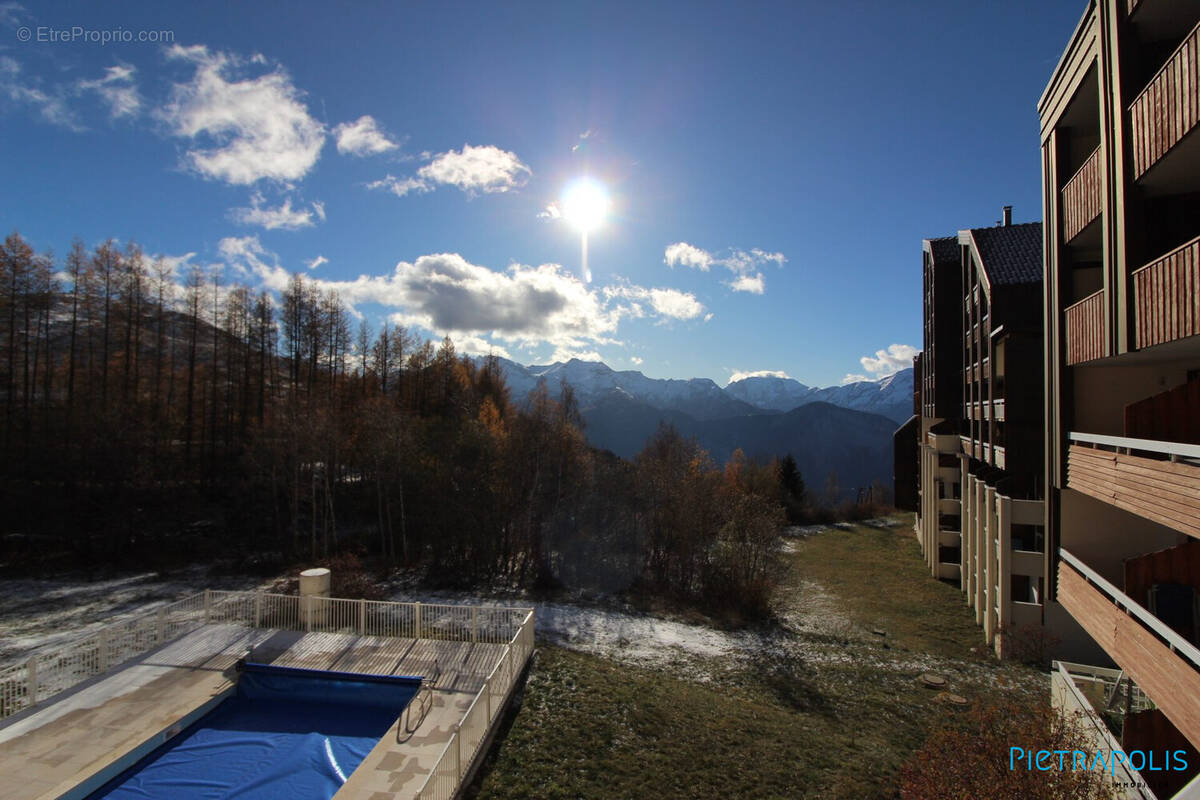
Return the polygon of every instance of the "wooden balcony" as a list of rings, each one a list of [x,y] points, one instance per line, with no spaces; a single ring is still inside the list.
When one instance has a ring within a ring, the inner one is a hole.
[[[1059,549],[1057,599],[1103,649],[1137,684],[1193,746],[1200,747],[1200,664],[1200,651],[1065,549]]]
[[[1076,433],[1071,433],[1067,470],[1067,487],[1193,537],[1200,537],[1200,446]],[[1140,452],[1157,458],[1135,455],[1131,452]],[[1178,460],[1163,460],[1163,456]]]
[[[1100,149],[1098,146],[1062,189],[1062,240],[1064,244],[1072,240],[1100,215],[1102,206],[1101,197],[1102,172],[1101,168]]]
[[[1136,319],[1136,347],[1142,348],[1200,334],[1200,236],[1157,260],[1132,273]]]
[[[1200,24],[1184,40],[1152,80],[1130,106],[1131,141],[1133,176],[1135,180],[1140,178],[1193,129],[1200,118]]]
[[[1104,312],[1104,291],[1100,290],[1065,309],[1065,325],[1067,352],[1066,363],[1070,365],[1102,358],[1107,355]]]

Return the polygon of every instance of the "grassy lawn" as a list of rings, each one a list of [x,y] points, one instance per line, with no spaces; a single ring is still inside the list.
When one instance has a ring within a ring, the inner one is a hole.
[[[825,531],[794,543],[791,574],[780,597],[782,625],[764,634],[764,647],[757,652],[706,663],[696,679],[697,670],[630,667],[605,658],[542,645],[529,678],[523,704],[499,740],[474,789],[480,798],[695,798],[736,797],[889,798],[895,796],[897,771],[941,719],[957,713],[916,680],[923,671],[935,671],[948,677],[950,690],[979,703],[1013,692],[1045,696],[1046,677],[1028,668],[996,662],[984,648],[982,634],[957,589],[929,578],[910,529],[863,529]]]

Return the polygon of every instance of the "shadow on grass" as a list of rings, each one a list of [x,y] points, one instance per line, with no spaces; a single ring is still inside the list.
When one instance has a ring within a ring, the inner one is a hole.
[[[751,660],[750,669],[764,689],[770,692],[779,704],[794,711],[816,714],[830,717],[834,716],[834,709],[828,698],[812,684],[809,671],[799,657],[776,652],[759,651]]]

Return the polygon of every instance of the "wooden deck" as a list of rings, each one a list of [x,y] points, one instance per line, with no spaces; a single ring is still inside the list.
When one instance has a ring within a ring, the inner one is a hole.
[[[82,684],[35,709],[5,720],[0,729],[0,800],[51,800],[93,779],[87,790],[98,788],[100,776],[115,762],[146,743],[157,747],[164,735],[200,707],[218,702],[237,680],[233,668],[237,660],[252,651],[253,660],[287,666],[379,674],[429,675],[436,663],[442,674],[430,713],[409,740],[399,743],[394,725],[337,795],[342,800],[412,797],[425,779],[488,673],[502,657],[506,645],[253,629],[230,625],[208,625]]]
[[[1117,606],[1067,563],[1060,562],[1058,570],[1058,600],[1092,637],[1158,706],[1172,723],[1195,747],[1200,748],[1200,673],[1140,623]]]

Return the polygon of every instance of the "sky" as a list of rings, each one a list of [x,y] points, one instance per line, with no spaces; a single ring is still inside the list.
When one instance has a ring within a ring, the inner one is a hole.
[[[819,386],[882,377],[910,364],[921,337],[921,239],[996,224],[1006,203],[1019,223],[1041,219],[1037,101],[1086,6],[1084,0],[734,3],[210,3],[0,3],[0,227],[62,257],[76,235],[87,245],[133,241],[184,276],[193,266],[220,272],[221,281],[280,291],[297,271],[340,298],[371,327],[401,323],[427,339],[449,335],[461,352],[498,354],[528,365],[579,357],[661,378],[709,377],[721,385],[746,374],[774,373]],[[581,180],[600,189],[604,215],[587,236],[587,266],[570,191]]]

